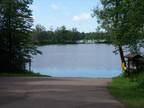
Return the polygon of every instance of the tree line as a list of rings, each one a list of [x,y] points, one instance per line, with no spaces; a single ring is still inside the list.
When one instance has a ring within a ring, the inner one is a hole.
[[[75,43],[76,40],[80,40],[82,36],[83,35],[79,33],[76,28],[74,28],[71,30],[67,30],[65,26],[58,27],[55,31],[52,29],[48,30],[47,31],[45,27],[39,24],[38,24],[33,31],[32,35],[32,39],[35,44],[43,45],[44,44],[56,44],[71,43]]]
[[[103,41],[104,43],[109,42],[110,44],[110,37],[104,32],[99,32],[101,31],[96,32],[92,32],[88,33],[80,32],[76,29],[78,28],[73,28],[70,30],[65,27],[66,26],[57,27],[56,31],[55,29],[54,31],[51,27],[50,30],[45,30],[47,29],[43,26],[39,24],[37,25],[36,26],[34,30],[33,28],[33,31],[31,35],[32,35],[32,40],[34,44],[42,45],[51,44],[75,44],[78,42],[76,41],[83,40],[97,40],[97,42],[100,42],[100,40],[105,40]]]

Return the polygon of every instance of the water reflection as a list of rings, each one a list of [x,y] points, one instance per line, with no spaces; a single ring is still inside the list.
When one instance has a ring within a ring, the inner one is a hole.
[[[118,75],[121,73],[121,69],[120,64],[119,55],[116,55],[112,53],[114,51],[114,47],[112,45],[98,44],[81,44],[77,45],[54,45],[39,47],[39,48],[43,53],[43,55],[39,55],[35,57],[34,58],[32,64],[32,69],[35,71],[45,74],[58,77],[113,77]]]

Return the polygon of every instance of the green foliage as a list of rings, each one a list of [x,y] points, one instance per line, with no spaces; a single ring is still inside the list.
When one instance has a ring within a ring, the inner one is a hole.
[[[78,29],[74,28],[71,30],[67,30],[65,26],[60,27],[55,30],[56,31],[50,30],[46,31],[46,29],[44,29],[45,27],[41,25],[37,25],[32,34],[32,39],[34,43],[39,44],[53,44],[62,43],[60,44],[67,43],[74,43],[81,38],[80,33],[76,30]]]
[[[99,9],[94,9],[94,16],[98,17],[98,21],[103,29],[111,34],[111,38],[113,43],[117,46],[124,46],[126,45],[129,51],[133,52],[137,52],[142,46],[143,48],[143,40],[142,42],[144,31],[144,16],[143,18],[144,12],[144,1],[142,0],[101,0],[103,7]]]
[[[143,73],[141,74],[136,77],[136,82],[139,84],[137,86],[139,87],[137,88],[144,89],[144,73]]]
[[[107,34],[103,32],[99,32],[83,33],[85,32],[80,33],[77,29],[78,28],[73,28],[70,30],[68,30],[65,26],[59,27],[55,30],[52,29],[47,31],[44,26],[40,25],[37,25],[35,29],[33,31],[32,35],[32,39],[35,44],[45,45],[46,44],[68,44],[66,43],[72,44],[76,43],[79,40],[97,40],[97,42],[101,42],[99,41],[104,40],[103,43],[105,42],[110,43],[110,37],[106,35]]]
[[[26,70],[25,65],[29,60],[33,54],[37,54],[38,50],[37,52],[36,47],[33,46],[31,42],[31,35],[30,37],[31,28],[33,21],[32,16],[32,12],[29,8],[29,7],[32,3],[32,0],[0,0],[0,71],[17,71]]]
[[[85,39],[88,40],[96,40],[97,42],[110,43],[111,43],[111,38],[109,34],[108,36],[108,33],[100,31],[96,32],[88,33],[85,34]]]
[[[142,74],[134,78],[128,78],[120,77],[113,79],[112,83],[108,86],[108,88],[112,95],[114,95],[116,97],[129,108],[143,108],[144,106],[144,89],[140,87],[139,82],[139,80],[143,80],[144,75]]]

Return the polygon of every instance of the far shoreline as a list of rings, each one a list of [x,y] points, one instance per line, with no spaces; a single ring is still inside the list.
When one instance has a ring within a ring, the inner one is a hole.
[[[98,42],[94,43],[47,43],[39,44],[35,43],[37,44],[34,43],[35,45],[39,47],[39,46],[43,46],[54,45],[74,45],[87,44],[100,44],[113,45],[111,42]]]
[[[19,72],[0,72],[0,77],[51,77],[53,76],[45,75],[43,74],[30,71],[26,71],[22,72],[23,71]]]

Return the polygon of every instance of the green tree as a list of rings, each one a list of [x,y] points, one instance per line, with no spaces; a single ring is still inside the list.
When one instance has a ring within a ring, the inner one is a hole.
[[[32,3],[32,0],[0,0],[0,71],[8,71],[10,72],[15,71],[19,71],[26,70],[26,66],[25,68],[26,63],[30,60],[33,54],[37,54],[38,52],[34,46],[32,45],[31,40],[30,34],[31,30],[32,23],[33,21],[32,16],[32,12],[29,8],[29,7]]]
[[[43,25],[37,24],[35,28],[36,30],[34,31],[39,32],[45,32],[46,30],[46,29]]]
[[[35,44],[42,43],[40,44],[45,44],[47,42],[48,38],[48,34],[45,27],[39,24],[37,24],[31,35],[32,35],[32,40]]]
[[[127,46],[128,50],[129,51],[138,52],[138,49],[142,46],[137,46],[141,43],[141,39],[143,39],[143,34],[144,16],[143,18],[144,12],[144,1],[142,0],[101,0],[102,6],[100,9],[94,9],[94,16],[96,16],[98,17],[98,21],[101,25],[101,26],[107,33],[111,35],[111,38],[114,45],[115,45],[119,52],[120,53],[121,61],[125,64],[124,54],[123,50],[123,46]]]

